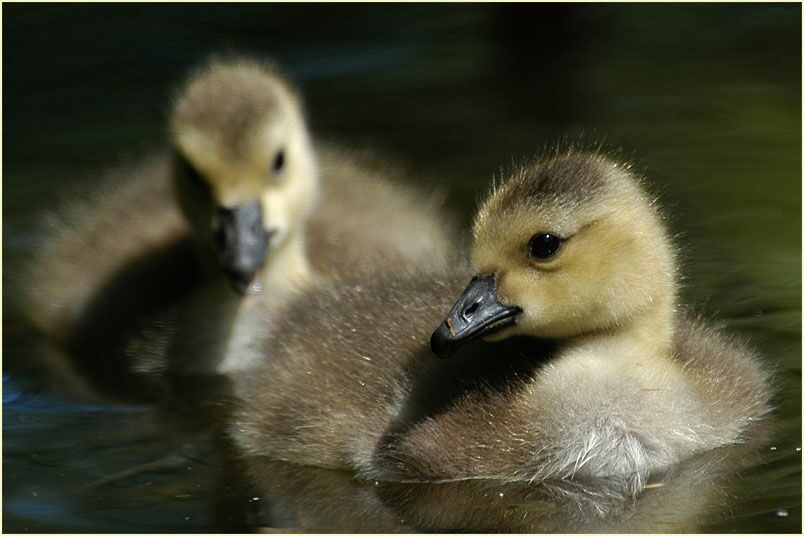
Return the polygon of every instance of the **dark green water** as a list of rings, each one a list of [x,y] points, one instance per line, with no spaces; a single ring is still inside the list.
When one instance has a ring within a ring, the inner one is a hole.
[[[42,210],[96,180],[105,168],[143,155],[163,144],[163,116],[170,87],[213,50],[245,51],[278,59],[304,90],[313,131],[338,143],[368,145],[403,157],[428,186],[436,182],[448,192],[450,203],[466,218],[494,172],[510,158],[537,150],[566,135],[603,135],[644,170],[667,212],[683,257],[685,303],[751,341],[777,371],[777,433],[731,491],[735,501],[703,529],[730,532],[801,532],[801,10],[800,5],[644,5],[548,6],[434,5],[318,6],[18,5],[3,5],[3,199],[4,319],[15,315],[6,297],[26,281],[12,266],[42,239],[35,231]],[[32,342],[8,335],[3,340],[3,529],[7,532],[74,531],[211,531],[220,529],[220,459],[204,440],[188,432],[178,432],[157,410],[65,400],[13,365],[31,358]]]

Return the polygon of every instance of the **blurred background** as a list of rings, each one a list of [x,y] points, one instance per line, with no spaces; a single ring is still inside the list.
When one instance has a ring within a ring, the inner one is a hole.
[[[25,275],[6,268],[36,247],[42,210],[97,181],[105,168],[136,160],[164,146],[164,116],[172,87],[214,51],[235,51],[276,59],[303,90],[310,124],[319,138],[345,145],[367,146],[403,159],[422,185],[441,187],[465,223],[498,167],[568,137],[604,138],[644,175],[665,208],[683,260],[684,300],[690,308],[750,340],[776,369],[778,430],[759,464],[743,475],[736,506],[706,529],[721,532],[800,532],[801,386],[801,6],[797,4],[627,5],[318,5],[10,4],[3,7],[3,224],[4,288],[25,285]],[[30,359],[31,341],[6,337],[3,341],[3,528],[5,532],[80,531],[215,531],[208,505],[217,473],[203,446],[165,425],[152,409],[70,401],[46,390],[37,377],[10,372],[9,362]],[[13,316],[4,294],[4,318]]]

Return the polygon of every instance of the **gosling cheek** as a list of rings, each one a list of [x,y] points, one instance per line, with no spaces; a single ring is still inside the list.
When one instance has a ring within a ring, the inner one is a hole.
[[[287,230],[283,228],[273,227],[269,227],[269,231],[271,232],[269,243],[269,251],[273,250],[277,248],[282,244],[283,244],[287,236]]]
[[[535,303],[529,302],[524,306],[525,309],[518,324],[519,328],[528,333],[530,333],[538,330],[541,325],[542,325],[551,318],[546,309],[543,303],[539,302]]]
[[[288,233],[290,226],[287,221],[283,212],[281,211],[268,212],[269,209],[265,209],[264,215],[262,221],[263,227],[271,232],[271,240],[269,244],[269,249],[272,249],[283,243]]]
[[[541,304],[542,300],[540,287],[541,282],[538,276],[521,269],[512,269],[497,272],[497,294],[500,302],[509,305],[517,305],[526,310],[531,303]]]
[[[511,278],[504,272],[497,271],[496,274],[497,287],[496,288],[497,297],[499,302],[509,305],[519,305],[520,299],[518,301],[516,291],[512,292]]]

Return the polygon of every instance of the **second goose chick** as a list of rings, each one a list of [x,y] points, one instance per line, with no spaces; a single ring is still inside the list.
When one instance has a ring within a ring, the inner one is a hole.
[[[109,383],[126,368],[147,373],[174,367],[217,372],[220,362],[195,356],[215,354],[226,344],[233,315],[253,299],[242,300],[226,286],[248,295],[261,288],[275,306],[314,277],[417,265],[445,263],[452,244],[450,224],[442,216],[438,200],[390,179],[400,176],[396,169],[352,151],[314,147],[304,118],[300,96],[273,67],[249,59],[215,59],[194,73],[180,89],[169,117],[170,152],[116,173],[113,181],[93,198],[64,212],[49,240],[31,259],[24,306],[26,315],[48,339],[80,358],[81,375],[97,375],[97,383]],[[58,351],[54,363],[71,366]],[[169,356],[179,356],[178,364],[169,362]]]
[[[600,155],[572,151],[518,167],[488,195],[475,216],[470,271],[474,278],[442,322],[469,275],[424,273],[416,277],[377,277],[370,281],[324,285],[300,298],[262,348],[272,356],[256,371],[237,379],[238,410],[230,431],[246,460],[264,456],[301,463],[356,470],[362,476],[386,480],[529,479],[645,474],[705,450],[742,441],[744,432],[769,411],[769,378],[756,356],[743,345],[678,315],[676,301],[676,268],[672,246],[652,202],[626,168]],[[427,345],[433,328],[431,345],[440,357],[458,352],[451,360],[436,360]]]
[[[175,149],[177,186],[182,207],[202,239],[217,256],[218,263],[238,291],[246,291],[253,279],[259,287],[283,273],[285,277],[303,277],[311,259],[317,272],[328,274],[346,274],[376,262],[386,267],[397,265],[446,262],[451,239],[447,220],[438,216],[439,205],[421,192],[387,180],[399,173],[367,156],[326,146],[314,148],[304,118],[300,96],[274,68],[253,60],[214,60],[190,79],[182,91],[170,117],[170,132]]]

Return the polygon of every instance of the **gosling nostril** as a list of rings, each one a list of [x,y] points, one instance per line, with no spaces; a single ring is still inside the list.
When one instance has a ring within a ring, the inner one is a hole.
[[[477,310],[481,303],[477,302],[473,302],[468,308],[464,310],[463,315],[463,317],[467,319],[471,317]]]

